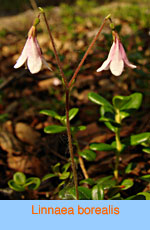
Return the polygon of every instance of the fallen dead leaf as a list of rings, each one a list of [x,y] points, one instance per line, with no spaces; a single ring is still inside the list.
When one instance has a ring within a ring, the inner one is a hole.
[[[12,133],[10,133],[6,130],[2,130],[0,133],[0,146],[2,149],[3,150],[7,152],[13,154],[11,153],[19,154],[20,154],[20,153],[22,150],[20,142],[14,137]]]
[[[27,124],[20,122],[16,124],[15,129],[16,135],[21,141],[26,143],[29,144],[33,145],[37,144],[40,139],[40,135],[41,136],[39,132],[36,131]]]
[[[44,169],[43,165],[46,165],[42,160],[34,156],[29,156],[25,155],[21,156],[14,156],[10,154],[8,154],[8,160],[7,158],[8,166],[8,167],[17,171],[18,171],[22,172],[39,176],[44,175],[45,171],[45,167]]]

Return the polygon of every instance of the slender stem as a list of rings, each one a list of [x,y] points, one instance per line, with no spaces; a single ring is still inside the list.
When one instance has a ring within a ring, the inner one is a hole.
[[[82,171],[85,178],[86,179],[90,178],[89,177],[84,164],[83,158],[80,156],[79,157],[79,163]]]
[[[86,180],[87,179],[89,178],[86,168],[85,167],[85,166],[83,158],[79,155],[78,154],[79,162],[80,166],[83,174]],[[73,135],[73,138],[75,142],[75,144],[77,148],[78,153],[81,152],[78,142],[77,137],[76,139],[75,135]]]
[[[61,63],[57,52],[53,37],[44,11],[42,8],[39,8],[41,12],[43,15],[44,19],[49,35],[54,51],[55,56],[60,72],[65,85],[66,101],[66,118],[67,122],[66,122],[69,146],[69,150],[71,159],[73,173],[75,188],[76,194],[76,198],[78,201],[79,197],[78,190],[78,186],[77,173],[74,161],[74,157],[73,150],[70,125],[69,116],[69,100],[70,88],[77,75],[79,71],[90,51],[94,45],[104,26],[106,22],[106,20],[110,18],[110,15],[107,16],[104,20],[102,24],[99,29],[98,33],[97,34],[92,41],[84,55],[75,72],[72,78],[69,83],[68,83],[63,71]],[[84,166],[84,162],[80,160],[82,166]],[[88,177],[88,175],[85,176]],[[85,169],[84,171],[86,171]]]
[[[71,160],[72,168],[74,177],[74,181],[76,194],[76,198],[78,201],[79,197],[78,190],[78,186],[77,173],[75,164],[74,159],[73,148],[72,144],[71,131],[70,127],[69,114],[69,100],[70,96],[69,93],[69,89],[66,89],[66,120],[68,138],[69,145],[69,149]]]
[[[69,90],[67,81],[63,71],[61,63],[57,52],[53,37],[49,26],[47,21],[46,16],[44,12],[42,12],[44,17],[45,25],[46,23],[47,28],[52,44],[54,51],[55,56],[60,72],[63,80],[65,84],[66,102],[66,121],[67,131],[69,146],[69,150],[71,159],[73,175],[75,188],[76,194],[76,198],[78,201],[79,197],[78,190],[78,186],[77,173],[74,160],[73,148],[72,143],[71,133],[69,117],[69,96],[70,91]]]
[[[118,179],[118,172],[119,162],[120,152],[121,154],[122,147],[120,139],[120,128],[116,128],[116,137],[115,135],[116,143],[116,149],[117,147],[116,155],[116,159],[115,166],[114,175],[117,181]],[[117,123],[121,124],[120,113],[120,111],[116,109],[116,113],[115,120]]]
[[[65,84],[65,87],[68,88],[68,84],[65,76],[63,70],[62,65],[59,58],[56,48],[54,40],[49,26],[48,23],[45,13],[46,12],[42,12],[46,26],[49,34],[50,39],[52,43],[53,48],[56,60],[61,74],[63,80]]]
[[[98,33],[96,35],[93,39],[91,43],[88,48],[79,64],[76,69],[73,76],[70,81],[68,85],[70,88],[72,84],[81,68],[84,62],[90,51],[94,45],[100,34],[108,18],[109,17],[106,17],[103,22],[99,29]]]
[[[120,135],[120,131],[117,127],[116,136],[116,148],[117,146],[116,157],[115,166],[114,175],[117,181],[118,179],[118,174],[119,160],[121,149]]]

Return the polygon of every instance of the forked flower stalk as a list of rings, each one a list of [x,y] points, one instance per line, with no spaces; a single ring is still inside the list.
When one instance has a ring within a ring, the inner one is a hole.
[[[99,29],[97,34],[96,35],[93,39],[91,43],[88,47],[88,48],[85,53],[79,64],[76,69],[68,85],[70,87],[71,87],[74,81],[77,76],[77,75],[79,72],[82,66],[90,51],[94,45],[99,36],[100,35],[103,28],[106,22],[110,17],[110,13],[108,16],[104,18],[104,20]]]
[[[78,186],[77,173],[75,164],[74,159],[73,149],[72,142],[71,131],[70,127],[69,114],[69,102],[70,92],[66,78],[64,74],[62,66],[57,52],[54,40],[49,26],[47,20],[46,16],[44,11],[41,11],[43,15],[46,26],[49,34],[50,40],[51,40],[54,52],[57,63],[58,66],[63,80],[65,85],[66,103],[66,123],[67,131],[69,146],[69,150],[71,161],[72,168],[74,181],[75,189],[76,193],[76,197],[77,201],[79,199]]]
[[[40,11],[43,15],[46,26],[49,34],[50,40],[51,40],[55,56],[63,81],[65,85],[66,103],[66,123],[67,131],[69,146],[69,150],[71,159],[73,174],[75,189],[76,193],[76,197],[77,201],[79,199],[78,186],[77,173],[75,165],[74,158],[73,150],[71,133],[69,117],[69,108],[70,94],[70,90],[74,81],[84,62],[90,51],[94,45],[104,26],[106,22],[110,17],[110,15],[107,16],[100,27],[98,32],[92,41],[88,48],[79,64],[74,73],[74,74],[69,83],[68,83],[63,71],[62,65],[59,58],[54,41],[46,16],[44,10],[41,8],[39,8]],[[85,176],[88,177],[88,175]]]

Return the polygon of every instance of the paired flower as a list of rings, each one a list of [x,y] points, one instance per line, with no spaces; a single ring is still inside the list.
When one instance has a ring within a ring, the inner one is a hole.
[[[126,65],[131,68],[136,68],[136,66],[130,63],[127,57],[124,49],[123,46],[120,41],[117,33],[115,32],[113,32],[114,40],[109,53],[108,58],[107,58],[99,69],[97,69],[97,72],[101,72],[103,70],[108,70],[110,68],[111,71],[113,75],[117,76],[121,75],[124,69],[124,65]]]
[[[48,64],[44,58],[41,53],[40,47],[36,37],[36,30],[35,26],[32,26],[28,34],[28,38],[26,42],[22,52],[14,67],[14,68],[18,68],[21,67],[27,60],[27,64],[28,68],[32,74],[34,74],[40,71],[41,67],[42,67],[42,63],[45,64],[48,69],[51,70],[51,69],[48,65]]]
[[[21,67],[27,60],[27,64],[28,68],[32,74],[38,73],[41,69],[42,65],[42,63],[45,64],[48,69],[51,70],[51,69],[48,65],[48,64],[44,58],[41,53],[40,47],[36,37],[36,29],[35,25],[33,25],[30,30],[28,34],[28,38],[26,42],[22,52],[15,65],[14,68],[18,68]],[[130,63],[127,57],[124,49],[122,43],[121,43],[117,33],[113,31],[113,36],[114,40],[109,53],[108,57],[104,62],[101,67],[97,69],[97,72],[101,72],[101,71],[110,69],[113,75],[117,76],[121,75],[124,69],[124,65],[126,65],[131,68],[136,68],[136,66]]]

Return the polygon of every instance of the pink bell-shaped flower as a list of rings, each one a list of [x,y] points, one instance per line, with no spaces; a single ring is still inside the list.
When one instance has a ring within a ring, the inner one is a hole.
[[[97,72],[100,72],[104,70],[108,70],[109,68],[113,75],[117,76],[121,75],[124,69],[124,65],[126,65],[131,68],[136,68],[136,66],[130,63],[127,57],[124,49],[122,44],[119,39],[118,34],[115,32],[113,32],[114,40],[109,53],[108,57],[104,62],[101,67],[97,69]]]
[[[41,69],[42,65],[42,63],[45,64],[48,69],[51,70],[51,69],[46,61],[43,57],[41,53],[40,47],[36,37],[36,31],[35,26],[32,26],[28,34],[28,37],[22,52],[20,57],[18,59],[14,67],[14,68],[18,68],[21,67],[27,60],[27,64],[28,68],[32,74],[38,73]]]

